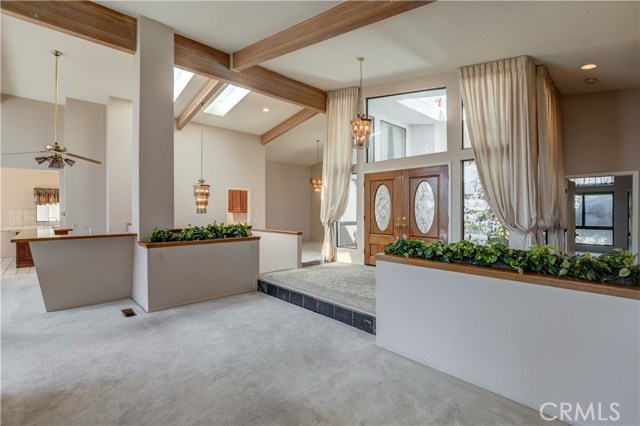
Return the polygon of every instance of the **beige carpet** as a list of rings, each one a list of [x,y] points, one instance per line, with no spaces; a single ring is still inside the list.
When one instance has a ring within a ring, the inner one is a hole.
[[[329,302],[375,316],[375,267],[345,263],[334,262],[321,265],[262,274],[260,278],[269,282],[316,297]]]
[[[349,425],[360,424],[383,425],[485,425],[546,424],[535,411],[376,347],[374,336],[320,315],[257,292],[146,314],[131,299],[122,301],[52,313],[45,313],[35,276],[2,279],[2,425],[302,425]],[[126,320],[119,311],[132,306],[140,315]]]

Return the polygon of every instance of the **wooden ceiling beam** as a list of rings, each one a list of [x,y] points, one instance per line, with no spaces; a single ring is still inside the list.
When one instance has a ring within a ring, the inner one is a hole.
[[[212,98],[216,97],[227,87],[227,83],[217,80],[209,79],[201,89],[185,108],[176,120],[176,128],[181,131],[193,118],[200,110],[202,104],[207,104]]]
[[[308,109],[303,109],[279,124],[261,136],[261,144],[265,145],[270,142],[311,118],[315,116],[319,112]]]
[[[213,79],[220,80],[238,86],[318,112],[326,112],[326,92],[314,87],[261,67],[255,66],[239,72],[230,69],[230,55],[226,53],[183,36],[176,34],[174,40],[174,59],[176,66]]]
[[[257,42],[232,54],[232,69],[237,70],[245,70],[251,67],[286,54],[380,21],[431,3],[433,1],[421,1],[409,0],[395,1],[363,1],[351,0],[342,3],[324,12]]]
[[[0,1],[0,8],[4,14],[56,30],[129,53],[135,53],[136,49],[137,25],[137,19],[89,1]]]
[[[0,1],[0,9],[2,13],[113,48],[133,54],[136,50],[137,19],[95,3],[86,1]],[[175,66],[203,75],[212,79],[232,84],[319,112],[326,112],[326,93],[319,89],[258,66],[252,67],[240,72],[232,71],[230,67],[230,55],[226,53],[176,34],[174,51],[175,55]]]

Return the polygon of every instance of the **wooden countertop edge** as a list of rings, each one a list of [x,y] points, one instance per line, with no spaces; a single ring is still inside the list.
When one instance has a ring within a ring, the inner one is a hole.
[[[228,243],[259,240],[261,238],[258,236],[248,236],[250,237],[234,238],[223,238],[207,240],[189,241],[178,241],[164,242],[152,243],[145,241],[139,241],[138,243],[139,245],[148,249],[174,247],[196,245],[204,245],[211,244]]]
[[[303,235],[303,231],[292,231],[280,230],[264,229],[260,229],[254,228],[251,230],[257,232],[274,233],[290,235]]]
[[[414,258],[408,258],[397,256],[378,254],[375,260],[396,263],[475,275],[526,283],[586,292],[630,299],[640,300],[640,287],[625,286],[619,285],[597,283],[569,278],[562,278],[554,276],[532,273],[520,274],[516,271],[455,263],[448,263],[430,260]]]
[[[47,241],[70,240],[90,239],[111,238],[125,237],[134,236],[138,235],[135,233],[119,233],[115,234],[107,234],[85,235],[57,235],[46,237],[27,237],[19,238],[20,233],[9,242],[15,243],[20,242],[34,242]]]

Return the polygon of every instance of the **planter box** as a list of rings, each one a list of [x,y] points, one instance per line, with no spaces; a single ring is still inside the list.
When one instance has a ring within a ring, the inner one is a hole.
[[[516,272],[381,255],[377,259],[377,345],[538,410],[543,406],[545,414],[560,416],[561,403],[570,403],[572,409],[561,419],[572,424],[640,424],[640,288],[620,287],[535,275],[520,275]],[[578,403],[584,412],[592,404],[596,417],[575,415]],[[610,403],[618,403],[619,419],[611,422],[609,416],[616,417],[610,409]],[[598,403],[602,407],[600,415],[608,420],[598,421]]]
[[[152,312],[177,306],[255,290],[259,271],[259,237],[245,237],[198,241],[155,243],[141,242],[137,245],[134,256],[134,272],[133,299],[148,312]]]

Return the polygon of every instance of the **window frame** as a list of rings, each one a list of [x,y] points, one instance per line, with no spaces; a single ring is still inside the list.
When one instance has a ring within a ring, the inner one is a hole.
[[[335,222],[334,227],[335,225],[336,247],[339,248],[351,250],[358,250],[357,241],[357,237],[354,242],[356,244],[352,247],[348,246],[340,246],[341,237],[340,239],[341,233],[340,228],[341,218]],[[357,195],[358,185],[357,172],[354,172],[352,167],[352,171],[350,179],[354,182],[356,190],[355,192],[356,200],[356,211],[357,209]],[[357,210],[356,213],[356,219],[355,223],[357,228]]]
[[[582,214],[581,221],[582,225],[577,225],[577,217],[575,228],[576,232],[581,229],[588,230],[610,230],[612,234],[611,244],[588,244],[575,242],[576,245],[583,246],[614,247],[615,243],[615,195],[613,190],[609,191],[585,192],[575,193],[574,197],[582,197]],[[590,196],[593,195],[611,195],[611,220],[612,226],[589,226],[585,225],[586,211],[585,196]]]

